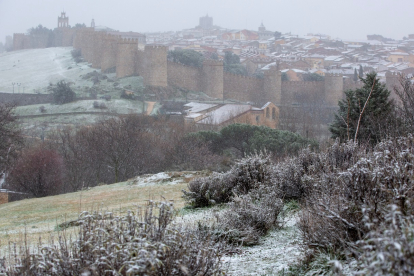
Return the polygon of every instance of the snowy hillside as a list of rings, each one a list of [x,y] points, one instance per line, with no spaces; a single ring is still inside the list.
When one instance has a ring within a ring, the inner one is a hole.
[[[75,82],[79,85],[85,86],[93,84],[88,81],[82,80],[80,76],[95,70],[89,67],[87,63],[80,63],[76,64],[72,57],[71,53],[72,47],[55,47],[57,48],[32,49],[8,52],[0,54],[0,92],[13,92],[13,87],[12,83],[21,83],[20,92],[23,93],[23,86],[25,93],[30,93],[39,92],[43,93],[50,82],[55,83],[60,80],[63,79],[69,82]],[[16,84],[14,88],[15,93],[19,92]]]

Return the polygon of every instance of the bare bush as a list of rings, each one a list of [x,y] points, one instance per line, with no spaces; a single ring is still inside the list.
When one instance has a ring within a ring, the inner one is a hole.
[[[11,276],[18,275],[155,275],[223,275],[222,266],[220,261],[221,243],[214,242],[206,236],[201,239],[197,232],[172,224],[174,210],[171,203],[155,203],[150,201],[144,211],[136,214],[130,211],[124,216],[118,217],[110,213],[97,212],[92,214],[83,212],[80,216],[79,236],[73,241],[67,240],[65,236],[60,236],[56,244],[43,245],[39,244],[37,252],[30,253],[27,247],[22,250],[21,254],[14,255],[11,251],[7,259],[7,263],[2,265],[2,270]]]

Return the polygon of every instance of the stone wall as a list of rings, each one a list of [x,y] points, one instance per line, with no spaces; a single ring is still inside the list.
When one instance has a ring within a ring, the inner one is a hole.
[[[184,88],[185,89],[193,91],[202,91],[202,79],[201,74],[202,76],[201,68],[193,67],[170,61],[168,61],[167,64],[168,86]]]
[[[303,98],[308,98],[307,94],[308,95],[312,95],[312,97],[318,97],[323,103],[324,89],[324,82],[322,81],[306,82],[308,81],[283,81],[281,84],[281,101],[279,101],[285,105],[288,105],[301,103],[305,101]]]
[[[33,94],[4,93],[0,92],[0,102],[3,103],[11,103],[20,106],[38,104],[43,104],[50,103],[54,100],[53,99],[52,95],[48,94]]]
[[[0,204],[4,204],[9,202],[8,193],[6,192],[0,192]]]
[[[232,99],[247,102],[257,102],[261,100],[261,95],[263,91],[263,80],[258,78],[250,77],[239,75],[232,74],[225,71],[223,81],[224,99]]]

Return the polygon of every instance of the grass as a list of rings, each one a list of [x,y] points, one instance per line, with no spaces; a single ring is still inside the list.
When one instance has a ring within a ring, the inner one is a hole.
[[[55,231],[56,225],[63,222],[77,219],[78,215],[81,211],[89,211],[101,208],[107,209],[111,211],[124,212],[130,209],[136,209],[135,205],[144,205],[148,199],[161,200],[173,200],[175,208],[181,208],[185,205],[181,197],[182,193],[181,190],[186,188],[189,180],[199,173],[187,173],[177,177],[177,173],[168,173],[173,178],[160,181],[155,180],[151,185],[141,186],[133,181],[127,181],[109,185],[105,185],[94,187],[88,190],[48,197],[23,200],[0,205],[0,237],[1,247],[5,246],[8,241],[16,241],[26,231],[30,243],[37,243],[40,234],[43,240],[47,240],[48,236]]]

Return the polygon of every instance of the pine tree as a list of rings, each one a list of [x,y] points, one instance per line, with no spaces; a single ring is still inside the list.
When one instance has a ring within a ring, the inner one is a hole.
[[[361,118],[357,139],[359,141],[368,141],[372,144],[378,143],[382,138],[386,136],[386,126],[391,117],[393,109],[393,101],[389,98],[390,92],[386,89],[385,85],[380,83],[376,77],[376,73],[368,73],[365,79],[361,79],[364,84],[362,88],[345,92],[346,98],[338,102],[339,110],[335,115],[334,120],[329,128],[333,139],[338,137],[343,141],[354,138],[359,118],[365,103],[372,89],[372,92]]]
[[[363,78],[363,69],[362,65],[360,65],[359,70],[359,78]]]
[[[354,74],[353,78],[354,82],[357,82],[358,78],[358,74],[356,68],[354,70]]]

